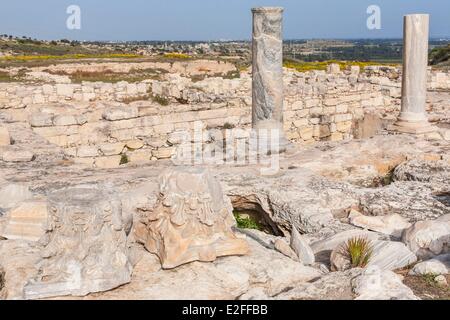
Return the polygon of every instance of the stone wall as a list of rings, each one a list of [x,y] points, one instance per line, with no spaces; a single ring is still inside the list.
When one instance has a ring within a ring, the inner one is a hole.
[[[102,100],[111,101],[115,101],[147,94],[151,84],[146,82],[136,83],[121,82],[115,83],[88,82],[84,82],[81,84],[62,83],[54,84],[32,85],[22,85],[0,83],[0,109],[7,109],[12,108],[19,109],[35,104],[60,103],[65,101],[84,102]]]
[[[134,163],[169,158],[174,154],[185,133],[192,134],[195,125],[199,123],[207,130],[206,143],[214,143],[225,129],[231,130],[231,135],[239,135],[238,129],[249,129],[251,125],[251,76],[244,72],[239,79],[210,78],[197,82],[175,75],[169,75],[165,81],[151,80],[135,84],[122,83],[110,84],[102,83],[26,85],[0,84],[0,115],[8,121],[27,122],[34,132],[64,149],[65,153],[76,161],[100,167],[115,167],[128,162]],[[318,71],[301,73],[284,70],[285,91],[284,127],[287,137],[293,142],[308,143],[320,140],[339,141],[355,137],[359,122],[364,120],[369,113],[387,121],[394,120],[400,108],[401,74],[396,68],[372,67],[359,74],[358,68],[343,72],[335,71],[330,72]],[[431,72],[429,78],[429,87],[434,90],[450,88],[450,74]],[[152,100],[132,102],[128,104],[117,102],[125,98],[144,96],[148,94],[163,96],[170,101],[170,105],[161,105]]]

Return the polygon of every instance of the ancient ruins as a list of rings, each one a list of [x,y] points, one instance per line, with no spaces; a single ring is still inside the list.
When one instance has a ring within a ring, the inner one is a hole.
[[[202,60],[172,63],[151,62],[152,67],[166,71],[161,78],[132,82],[72,82],[68,74],[89,70],[135,70],[146,67],[133,62],[76,64],[72,63],[33,67],[26,76],[41,82],[0,83],[0,299],[423,299],[410,284],[409,277],[432,274],[436,282],[448,289],[450,254],[450,72],[433,69],[427,65],[429,16],[421,13],[404,17],[404,66],[353,66],[344,70],[337,64],[328,65],[328,70],[300,72],[283,67],[282,8],[253,8],[253,58],[251,70],[238,70],[230,62]],[[370,242],[370,256],[365,266],[356,266],[343,245],[354,238]],[[271,138],[267,149],[252,149],[252,140],[260,147],[267,131]],[[195,82],[190,76],[206,69],[209,76]],[[240,77],[229,79],[216,75],[239,71]],[[50,73],[58,68],[65,71],[66,75]]]

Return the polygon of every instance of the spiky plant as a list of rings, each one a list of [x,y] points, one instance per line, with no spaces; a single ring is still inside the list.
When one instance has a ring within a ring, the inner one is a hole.
[[[352,268],[362,268],[366,267],[370,260],[372,256],[373,252],[373,246],[371,241],[364,237],[355,237],[348,240],[343,246],[340,252],[349,259]]]

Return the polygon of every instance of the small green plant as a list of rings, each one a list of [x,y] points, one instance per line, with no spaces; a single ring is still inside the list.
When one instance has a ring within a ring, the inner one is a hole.
[[[242,217],[240,213],[236,211],[233,212],[233,213],[237,223],[237,227],[243,229],[253,229],[261,231],[263,230],[263,228],[258,222],[254,220],[249,217]]]
[[[429,273],[425,274],[424,274],[421,276],[424,281],[425,282],[430,286],[436,286],[437,284],[435,280],[437,274]]]
[[[181,104],[185,104],[183,105],[189,104],[189,101],[185,99],[181,98],[176,98],[177,102]]]
[[[352,268],[362,268],[366,267],[370,260],[372,256],[373,252],[373,246],[370,240],[366,238],[362,237],[355,237],[350,239],[345,243],[341,249],[342,254],[349,259]]]
[[[129,161],[128,156],[126,154],[122,154],[121,157],[119,165],[123,165],[128,163]]]
[[[157,103],[163,106],[165,106],[169,105],[170,101],[165,97],[158,95],[154,95],[153,97],[152,95],[152,100]]]
[[[232,124],[228,122],[225,122],[223,126],[224,129],[233,129],[235,126]]]

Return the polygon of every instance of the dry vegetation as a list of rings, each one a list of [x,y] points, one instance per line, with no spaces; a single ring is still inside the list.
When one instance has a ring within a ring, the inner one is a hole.
[[[397,64],[384,63],[378,62],[370,62],[344,61],[330,60],[318,62],[307,62],[287,60],[283,62],[283,66],[287,68],[294,69],[299,72],[306,72],[314,70],[327,70],[327,66],[332,63],[336,63],[340,65],[341,70],[347,69],[351,66],[359,66],[362,70],[368,66],[378,66],[382,65],[391,66],[397,66]]]
[[[73,73],[69,73],[62,71],[53,72],[48,70],[46,71],[52,74],[61,75],[65,75],[69,76],[73,83],[80,83],[84,81],[97,82],[97,81],[101,82],[116,83],[122,81],[126,81],[132,83],[136,82],[140,82],[147,79],[159,80],[161,75],[168,72],[166,70],[158,69],[133,69],[126,73],[121,73],[115,72],[109,69],[99,71],[81,71],[79,70]]]

